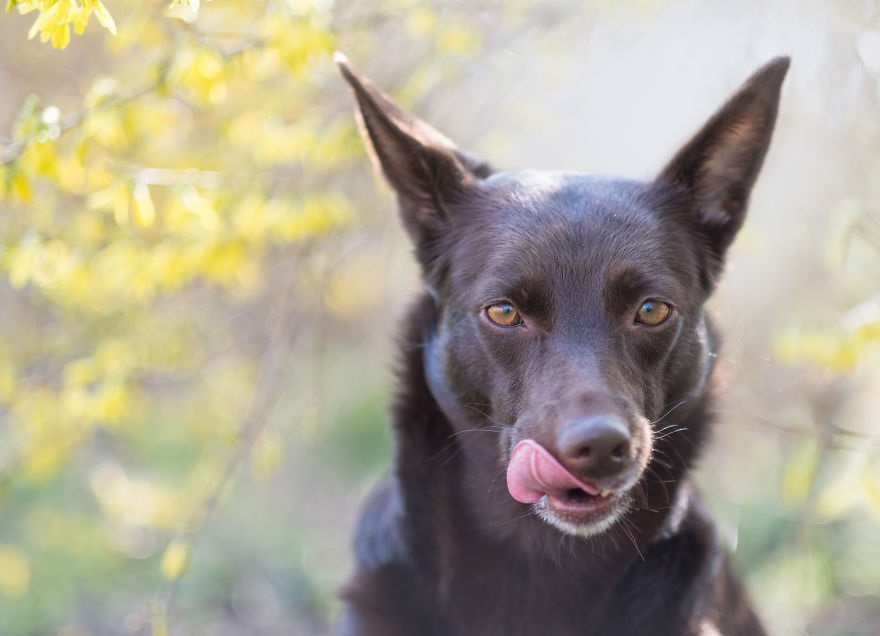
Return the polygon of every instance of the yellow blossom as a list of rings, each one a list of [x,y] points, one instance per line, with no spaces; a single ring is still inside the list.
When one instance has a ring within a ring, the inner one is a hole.
[[[32,40],[38,33],[42,42],[50,41],[55,48],[63,49],[70,43],[70,25],[72,24],[77,34],[82,34],[87,26],[90,16],[94,13],[100,23],[112,34],[116,35],[116,27],[115,22],[109,12],[100,0],[82,0],[82,5],[76,0],[28,0],[20,2],[15,2],[7,5],[7,11],[14,5],[18,10],[20,14],[26,14],[36,10],[39,14],[28,34],[28,38]]]
[[[30,585],[31,573],[29,560],[20,550],[8,545],[0,545],[0,593],[12,598],[18,598],[24,595]]]

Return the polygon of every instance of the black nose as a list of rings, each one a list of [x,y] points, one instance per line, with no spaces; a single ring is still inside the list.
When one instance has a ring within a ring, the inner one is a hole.
[[[595,479],[612,476],[627,466],[629,462],[631,438],[626,421],[617,415],[598,415],[568,422],[560,429],[557,440],[560,458],[569,469],[581,476]]]

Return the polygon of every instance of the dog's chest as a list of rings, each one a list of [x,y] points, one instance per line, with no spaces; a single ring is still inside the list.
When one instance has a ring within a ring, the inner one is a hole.
[[[444,586],[447,606],[442,613],[449,617],[449,633],[458,636],[485,636],[489,634],[504,634],[508,636],[531,636],[537,634],[552,634],[556,636],[595,636],[602,619],[602,608],[606,606],[612,585],[566,570],[566,560],[572,558],[564,550],[548,546],[546,555],[536,561],[543,567],[527,567],[520,561],[492,553],[474,554],[460,561],[462,568]]]

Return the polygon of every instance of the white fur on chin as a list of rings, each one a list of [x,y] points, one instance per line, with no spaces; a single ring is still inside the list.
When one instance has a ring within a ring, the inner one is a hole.
[[[587,538],[598,535],[606,531],[619,520],[629,507],[620,502],[607,517],[586,525],[579,525],[560,518],[546,503],[544,498],[531,506],[537,516],[545,522],[553,526],[564,533],[582,538]]]

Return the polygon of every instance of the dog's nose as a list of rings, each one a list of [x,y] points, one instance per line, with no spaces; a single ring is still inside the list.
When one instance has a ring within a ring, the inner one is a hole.
[[[631,436],[626,421],[615,415],[598,415],[568,422],[560,430],[557,441],[560,458],[571,470],[588,479],[597,479],[614,475],[627,466],[630,453]]]

